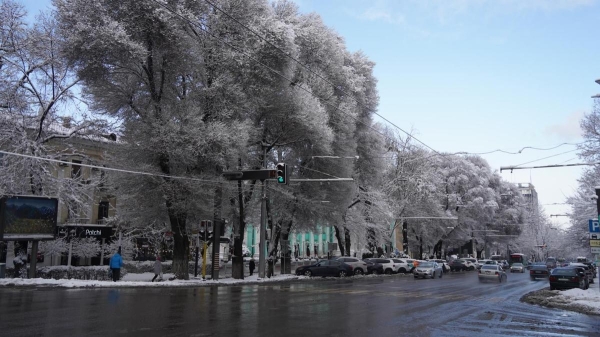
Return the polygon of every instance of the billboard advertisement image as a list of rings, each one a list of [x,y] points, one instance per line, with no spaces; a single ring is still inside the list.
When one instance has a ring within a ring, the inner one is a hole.
[[[0,239],[5,240],[52,240],[55,238],[57,219],[58,199],[54,198],[27,196],[12,196],[0,199]]]

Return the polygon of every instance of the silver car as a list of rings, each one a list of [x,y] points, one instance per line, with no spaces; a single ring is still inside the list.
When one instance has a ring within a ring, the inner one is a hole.
[[[500,265],[483,265],[478,273],[478,278],[480,282],[488,280],[497,281],[501,283],[507,281],[507,276],[505,272]]]
[[[524,273],[525,268],[523,264],[521,263],[512,263],[514,264],[510,267],[510,271],[511,273],[516,272]]]
[[[415,279],[420,277],[425,278],[429,277],[433,278],[437,277],[442,278],[443,272],[442,266],[435,262],[420,262],[413,272]]]

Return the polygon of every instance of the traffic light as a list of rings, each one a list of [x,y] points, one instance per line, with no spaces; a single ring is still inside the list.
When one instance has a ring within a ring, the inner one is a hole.
[[[287,168],[285,163],[278,163],[276,166],[276,174],[277,182],[281,184],[286,184],[287,186],[288,181],[287,172]]]

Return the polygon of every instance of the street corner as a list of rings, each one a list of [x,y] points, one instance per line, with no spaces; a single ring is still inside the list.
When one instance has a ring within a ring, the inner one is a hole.
[[[600,316],[600,293],[596,289],[580,290],[582,289],[559,290],[549,290],[549,288],[546,288],[528,293],[524,295],[520,298],[520,301],[529,304],[575,312],[588,315],[595,315]]]

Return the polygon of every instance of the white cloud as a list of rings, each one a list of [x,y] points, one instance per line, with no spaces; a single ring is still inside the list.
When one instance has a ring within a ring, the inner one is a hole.
[[[561,139],[568,140],[573,140],[580,139],[581,135],[580,122],[584,116],[584,111],[575,111],[566,116],[566,119],[562,122],[558,124],[547,126],[545,129],[545,133],[549,135],[553,135],[557,136]]]

